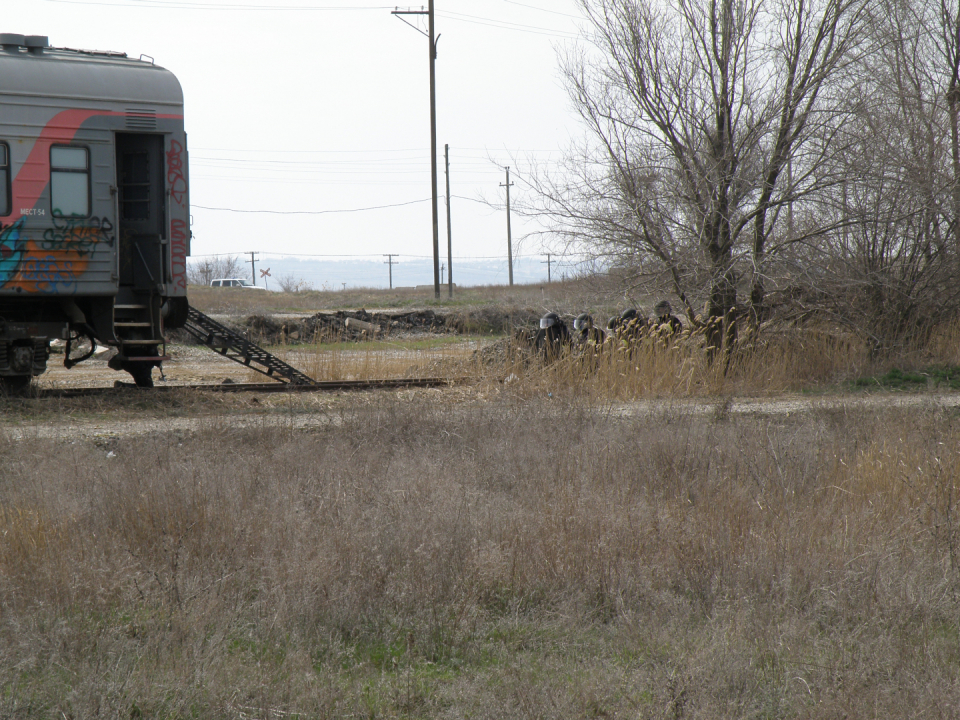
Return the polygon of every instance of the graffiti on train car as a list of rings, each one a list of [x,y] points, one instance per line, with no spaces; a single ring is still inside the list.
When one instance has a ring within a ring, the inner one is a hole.
[[[171,245],[172,273],[175,286],[185,290],[187,286],[186,259],[187,253],[187,242],[188,238],[186,221],[179,219],[171,219]]]
[[[78,271],[74,261],[47,255],[43,258],[35,257],[26,257],[20,266],[16,283],[18,287],[23,287],[27,292],[50,293],[67,293],[74,292],[77,288],[77,278],[82,274],[82,270]]]
[[[0,287],[10,280],[17,271],[24,253],[24,242],[22,238],[22,228],[25,222],[25,218],[21,218],[15,222],[5,226],[0,223]]]
[[[94,218],[55,218],[53,227],[45,230],[35,238],[28,237],[23,228],[25,217],[0,232],[0,289],[30,293],[68,293],[76,290],[78,280],[86,271],[90,258],[99,243],[114,244],[113,225],[108,217]]]
[[[170,149],[166,154],[168,172],[167,175],[167,180],[171,197],[179,205],[183,205],[185,196],[187,189],[187,182],[185,177],[182,156],[183,147],[177,140],[171,140]]]
[[[42,240],[39,244],[42,249],[50,251],[56,250],[72,252],[81,257],[90,255],[99,242],[110,242],[112,238],[113,224],[107,217],[99,218],[67,218],[54,216],[54,226],[44,231]]]

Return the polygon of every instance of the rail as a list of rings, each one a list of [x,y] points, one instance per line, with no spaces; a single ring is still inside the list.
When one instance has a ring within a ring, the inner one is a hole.
[[[44,388],[35,390],[31,395],[40,398],[64,398],[98,396],[118,393],[137,392],[151,393],[181,390],[206,391],[218,393],[259,392],[267,393],[286,392],[317,392],[332,391],[419,388],[439,387],[460,384],[468,381],[464,378],[398,378],[392,379],[325,381],[314,382],[310,385],[287,383],[241,383],[157,385],[151,388],[140,388],[132,383],[119,383],[113,387]]]

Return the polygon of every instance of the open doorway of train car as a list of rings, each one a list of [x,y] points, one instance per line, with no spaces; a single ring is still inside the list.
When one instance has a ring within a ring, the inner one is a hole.
[[[169,268],[164,254],[165,200],[163,136],[158,134],[117,133],[116,138],[116,157],[118,205],[118,292],[114,308],[114,329],[120,346],[116,366],[130,373],[138,385],[152,385],[151,374],[162,342],[161,309],[163,285],[169,281]]]
[[[116,134],[116,157],[118,198],[119,280],[121,287],[131,288],[136,292],[157,293],[158,285],[166,282],[161,241],[164,235],[165,201],[163,163],[163,136],[155,134]]]

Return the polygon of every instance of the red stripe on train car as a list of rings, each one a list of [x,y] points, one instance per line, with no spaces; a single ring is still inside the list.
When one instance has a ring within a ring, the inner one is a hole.
[[[71,109],[60,112],[48,122],[37,139],[28,157],[13,182],[12,190],[14,206],[10,221],[15,222],[21,217],[23,209],[32,209],[39,200],[50,179],[49,153],[51,145],[72,142],[83,123],[95,116],[108,117],[126,116],[126,112],[80,109]],[[183,115],[169,114],[156,115],[157,119],[183,119]]]

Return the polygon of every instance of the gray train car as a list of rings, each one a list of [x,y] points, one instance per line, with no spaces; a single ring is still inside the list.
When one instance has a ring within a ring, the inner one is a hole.
[[[173,74],[148,60],[128,58],[125,54],[52,48],[46,37],[0,34],[0,381],[7,389],[23,387],[46,369],[52,340],[66,340],[65,364],[69,367],[90,355],[75,356],[80,338],[90,338],[83,351],[97,343],[118,349],[109,366],[129,372],[138,386],[152,386],[152,371],[164,358],[166,330],[184,325],[187,314],[186,259],[190,252],[188,161],[181,86]]]

